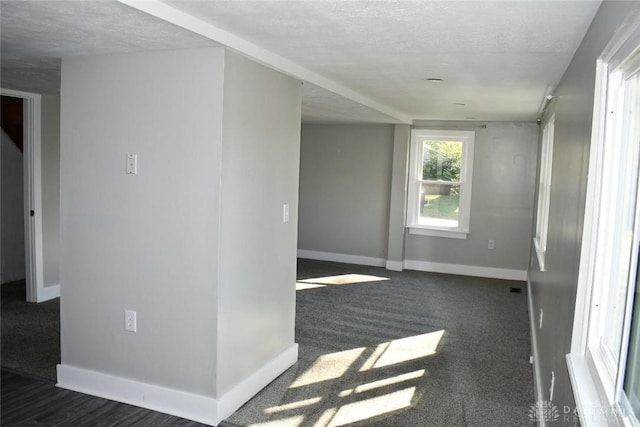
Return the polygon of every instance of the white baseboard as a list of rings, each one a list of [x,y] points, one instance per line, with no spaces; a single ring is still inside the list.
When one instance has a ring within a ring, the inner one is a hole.
[[[533,307],[531,284],[529,280],[527,280],[527,289],[528,307],[530,328],[531,340],[531,348],[533,360],[533,373],[535,400],[537,402],[549,400],[545,398],[542,388],[542,380],[539,362],[539,355],[537,343],[537,331],[536,326],[537,324]],[[538,420],[538,426],[545,427],[546,423],[544,419]]]
[[[215,426],[219,423],[219,402],[213,398],[114,376],[94,371],[62,364],[58,364],[57,369],[57,387],[104,398],[172,415]]]
[[[395,261],[387,260],[386,263],[386,269],[394,271],[403,271],[404,266],[404,262],[402,261]]]
[[[58,387],[137,406],[214,426],[232,414],[252,397],[296,362],[298,357],[298,344],[293,344],[247,378],[222,395],[219,399],[141,382],[63,364],[57,366]]]
[[[219,414],[220,420],[226,419],[256,394],[291,366],[297,362],[298,358],[298,344],[294,344],[288,348],[266,364],[260,369],[225,393],[219,399]]]
[[[523,281],[527,280],[527,270],[522,270],[508,269],[467,265],[410,260],[398,261],[393,261],[377,258],[336,253],[323,252],[298,249],[298,258],[337,262],[352,264],[382,267],[395,271],[401,271],[404,269],[471,276],[491,278]]]
[[[404,260],[404,266],[406,269],[431,272],[471,276],[500,279],[525,281],[527,278],[527,271],[523,270],[507,269],[488,267],[457,264],[441,263],[410,260]]]
[[[60,284],[55,284],[53,285],[49,285],[37,290],[37,301],[38,303],[47,301],[53,299],[60,297]]]
[[[385,259],[370,257],[345,254],[315,251],[299,249],[297,253],[299,258],[337,262],[351,264],[363,265],[381,267],[385,267],[387,262]]]

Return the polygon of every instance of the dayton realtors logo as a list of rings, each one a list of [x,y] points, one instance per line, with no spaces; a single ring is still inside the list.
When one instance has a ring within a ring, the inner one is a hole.
[[[622,409],[615,406],[611,407],[607,406],[601,407],[588,407],[584,409],[584,413],[579,415],[576,407],[565,406],[558,408],[552,401],[538,401],[529,408],[528,417],[531,422],[539,422],[543,423],[552,422],[571,423],[576,424],[581,419],[596,423],[598,425],[612,425],[624,417]]]
[[[529,409],[529,413],[528,415],[531,421],[536,422],[551,422],[559,420],[560,415],[557,406],[550,401],[538,401]]]

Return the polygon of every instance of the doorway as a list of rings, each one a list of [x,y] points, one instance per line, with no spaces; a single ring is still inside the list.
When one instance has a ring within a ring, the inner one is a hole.
[[[0,97],[2,101],[2,202],[0,206],[2,221],[2,255],[3,267],[1,279],[2,327],[2,367],[55,382],[56,366],[60,361],[59,266],[59,138],[60,106],[59,95],[43,95],[0,89]],[[7,244],[8,237],[21,245],[16,248],[17,243]]]
[[[25,267],[25,255],[24,180],[23,139],[24,135],[23,126],[23,98],[1,95],[1,110],[0,118],[2,131],[1,164],[1,207],[1,260],[0,281],[1,285],[22,281],[23,283],[26,276]]]
[[[10,102],[20,102],[14,100],[20,100],[22,104],[22,134],[23,202],[22,206],[24,253],[22,260],[24,264],[24,278],[26,285],[26,299],[30,302],[42,302],[59,296],[59,286],[53,286],[45,287],[43,273],[42,189],[41,152],[41,121],[42,95],[5,89],[0,89],[0,96],[14,99]],[[13,227],[12,231],[19,234],[20,230]],[[15,123],[13,132],[19,132]],[[3,234],[10,231],[5,229],[3,224]],[[4,202],[2,208],[3,218],[5,207]],[[1,278],[1,282],[5,283],[5,278]],[[3,260],[5,255],[3,246]]]

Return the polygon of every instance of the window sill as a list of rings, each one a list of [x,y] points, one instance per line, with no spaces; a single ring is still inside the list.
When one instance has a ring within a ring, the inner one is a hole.
[[[593,377],[587,361],[583,355],[571,353],[566,356],[570,380],[580,420],[581,425],[585,427],[592,427],[619,426],[617,412],[606,403],[607,399],[600,390]]]
[[[415,235],[419,235],[441,237],[457,239],[466,239],[469,232],[456,230],[457,231],[449,230],[445,230],[429,228],[425,228],[421,227],[412,226],[408,228],[410,234]]]

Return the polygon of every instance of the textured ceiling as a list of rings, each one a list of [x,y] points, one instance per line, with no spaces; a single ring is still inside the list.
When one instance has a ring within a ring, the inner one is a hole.
[[[171,1],[173,6],[233,33],[379,101],[416,119],[464,119],[472,116],[482,120],[535,120],[546,89],[557,84],[584,35],[599,6],[598,1],[296,1],[227,1],[215,2]],[[424,81],[430,77],[444,78],[443,82],[430,84]]]
[[[396,123],[398,120],[374,109],[362,105],[345,97],[338,95],[306,81],[303,85],[303,96],[302,111],[303,121],[307,123],[321,123],[326,124],[331,123],[340,124],[355,123]]]
[[[120,53],[189,47],[218,46],[216,42],[185,30],[114,1],[4,1],[0,3],[1,20],[0,37],[2,76],[1,81],[2,87],[44,93],[58,93],[60,88],[60,58],[72,56]]]
[[[309,122],[398,122],[407,117],[414,119],[534,121],[543,98],[559,81],[599,6],[600,1],[577,0],[563,1],[441,1],[305,1],[301,0],[221,1],[184,1],[165,2],[164,7],[196,17],[215,30],[222,30],[267,51],[295,67],[277,67],[284,61],[278,60],[274,67],[303,80],[308,73],[297,73],[299,67],[323,78],[305,82],[303,93],[303,119]],[[37,88],[43,91],[59,88],[59,58],[67,56],[195,47],[216,45],[209,33],[201,36],[130,7],[111,1],[8,1],[2,0],[2,84],[25,90]],[[443,78],[439,83],[425,82],[428,77]],[[325,78],[331,85],[317,83]],[[235,49],[251,57],[251,52]]]

